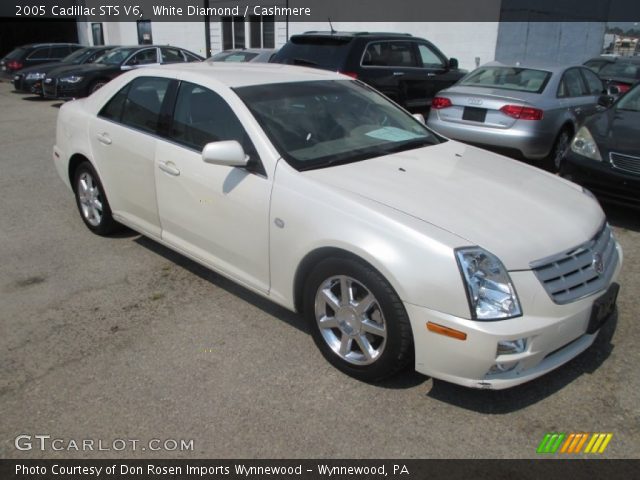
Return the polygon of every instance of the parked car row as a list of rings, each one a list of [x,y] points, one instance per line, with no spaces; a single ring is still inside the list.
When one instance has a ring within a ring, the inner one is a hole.
[[[1,60],[0,64],[5,72],[10,72],[14,87],[17,92],[33,93],[50,99],[62,99],[81,98],[89,95],[125,71],[136,68],[153,65],[203,61],[203,57],[184,49],[176,47],[155,45],[82,47],[74,44],[36,44],[17,48]],[[33,55],[44,55],[43,51],[48,51],[48,58],[36,61]],[[67,54],[54,60],[53,54],[59,55],[63,50]]]

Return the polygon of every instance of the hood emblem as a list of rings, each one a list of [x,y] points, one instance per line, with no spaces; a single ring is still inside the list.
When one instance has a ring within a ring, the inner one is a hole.
[[[604,271],[605,268],[603,259],[602,258],[601,254],[597,253],[596,252],[593,256],[592,266],[595,271],[598,275],[601,275]]]

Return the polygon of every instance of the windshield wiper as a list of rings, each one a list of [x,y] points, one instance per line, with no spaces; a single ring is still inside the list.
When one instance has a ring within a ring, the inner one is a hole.
[[[381,149],[383,155],[386,155],[414,149],[426,146],[431,146],[436,144],[434,142],[426,138],[420,138],[399,143],[395,143],[386,148]]]

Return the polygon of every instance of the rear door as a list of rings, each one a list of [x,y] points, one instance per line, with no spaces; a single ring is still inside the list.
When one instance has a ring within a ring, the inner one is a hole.
[[[24,62],[24,67],[36,65],[48,62],[50,57],[50,46],[43,46],[35,49],[27,56]]]
[[[89,128],[92,149],[98,171],[108,196],[113,213],[121,217],[141,232],[160,237],[160,224],[156,199],[154,172],[154,164],[157,141],[156,135],[160,122],[160,115],[172,81],[166,78],[150,77],[138,77],[117,93],[91,122]]]
[[[592,112],[597,102],[597,96],[591,94],[584,80],[579,67],[569,69],[564,72],[559,87],[557,96],[560,100],[562,107],[567,109],[571,115],[575,118],[576,123],[580,123]]]
[[[428,108],[430,101],[426,71],[420,64],[417,57],[418,51],[415,47],[415,42],[408,40],[377,40],[368,43],[365,48],[361,63],[362,70],[362,80],[404,107],[413,111],[419,111]]]

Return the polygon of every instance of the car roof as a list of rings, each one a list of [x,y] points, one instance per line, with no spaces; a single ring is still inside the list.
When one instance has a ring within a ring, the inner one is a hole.
[[[293,35],[294,36],[312,36],[345,37],[410,37],[414,37],[408,33],[386,32],[349,32],[327,31],[308,31],[301,34]]]
[[[57,46],[80,46],[79,44],[70,42],[46,42],[42,43],[34,43],[22,45],[15,48],[35,48],[54,45]]]
[[[351,78],[332,72],[320,69],[282,64],[262,63],[197,62],[148,67],[137,70],[146,74],[156,71],[166,73],[172,73],[174,78],[196,81],[200,83],[213,80],[231,88],[267,84],[286,83],[304,81],[333,80],[351,80]]]

